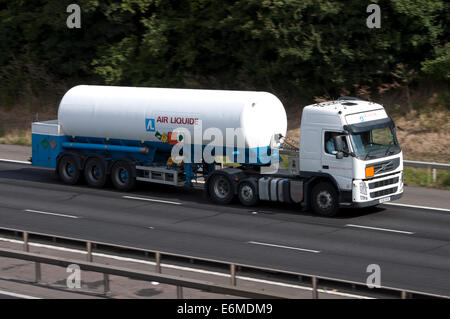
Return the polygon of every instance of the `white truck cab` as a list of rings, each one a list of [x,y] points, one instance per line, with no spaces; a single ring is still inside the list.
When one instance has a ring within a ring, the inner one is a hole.
[[[304,177],[322,176],[332,182],[338,193],[340,207],[365,207],[400,198],[403,192],[403,165],[402,152],[397,140],[394,122],[387,114],[383,106],[379,104],[348,97],[343,97],[336,101],[320,103],[307,106],[303,109],[300,134],[299,169],[299,176]],[[326,209],[327,205],[331,205],[332,195],[325,189],[320,192],[313,193],[311,199],[312,205],[320,205],[316,209]]]

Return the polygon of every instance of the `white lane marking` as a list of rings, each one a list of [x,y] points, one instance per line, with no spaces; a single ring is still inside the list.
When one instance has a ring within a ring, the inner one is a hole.
[[[421,206],[407,204],[393,203],[383,203],[383,205],[401,206],[406,207],[416,208],[430,210],[436,210],[441,211],[450,212],[450,209],[440,208],[433,207]]]
[[[18,163],[22,164],[26,164],[30,165],[32,163],[28,161],[27,161],[9,160],[11,159],[0,159],[0,161],[5,162]]]
[[[411,234],[415,234],[413,232],[398,230],[389,229],[374,227],[366,226],[351,224],[346,224],[347,227],[363,228],[364,229],[377,230],[382,231],[399,233],[413,235]]]
[[[33,213],[49,215],[61,217],[70,218],[78,219],[79,217],[71,215],[67,215],[63,214],[48,212],[40,211],[36,210],[27,209],[23,210],[26,212]]]
[[[316,253],[320,253],[320,251],[316,250],[307,249],[295,247],[286,246],[273,244],[267,243],[258,242],[254,241],[249,241],[246,243],[250,244],[261,245],[280,248],[286,249],[297,250],[307,252]]]
[[[8,291],[0,290],[0,294],[6,295],[19,298],[26,299],[42,299],[37,297],[22,294],[10,292]]]
[[[178,202],[168,201],[155,199],[147,198],[138,197],[130,196],[123,196],[123,198],[128,199],[140,200],[145,201],[158,202],[171,204],[178,205],[182,205],[182,203]]]
[[[293,288],[310,291],[312,290],[312,288],[298,285],[289,284],[285,283],[254,278],[243,276],[236,276],[237,279],[246,280],[246,281],[264,283],[282,287]],[[186,267],[162,263],[161,262],[161,267],[204,274],[212,275],[229,278],[232,275],[223,273],[205,270]],[[93,252],[93,256],[101,257],[121,261],[131,262],[154,266],[157,264],[154,262],[132,258],[124,257]],[[29,246],[37,247],[81,254],[85,255],[88,253],[83,250],[73,249],[37,243],[29,242]],[[337,291],[331,291],[323,289],[318,289],[319,292],[329,294],[353,298],[364,299],[375,299],[375,298],[353,294],[345,293]],[[5,238],[0,237],[0,241],[1,241],[19,244],[23,244],[24,241]]]

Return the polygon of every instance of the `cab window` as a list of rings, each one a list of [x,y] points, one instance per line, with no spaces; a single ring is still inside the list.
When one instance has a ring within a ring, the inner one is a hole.
[[[342,133],[340,132],[325,132],[324,141],[324,149],[325,153],[333,155],[337,154],[337,152],[335,149],[334,140],[333,142],[333,137],[336,136],[342,135]],[[348,147],[346,139],[344,139],[344,150],[348,151]]]

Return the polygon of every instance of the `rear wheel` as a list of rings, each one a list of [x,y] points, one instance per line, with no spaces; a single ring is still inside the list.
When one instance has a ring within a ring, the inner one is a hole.
[[[326,182],[322,182],[313,187],[312,192],[311,204],[313,209],[316,214],[323,216],[331,217],[336,215],[339,211],[338,196],[337,192],[334,187],[334,186]]]
[[[120,160],[114,164],[111,171],[111,180],[114,186],[117,190],[124,191],[128,191],[134,188],[135,184],[135,169],[129,161]]]
[[[90,186],[98,188],[102,188],[105,184],[106,180],[106,170],[104,161],[97,157],[93,157],[88,160],[85,165],[84,170],[84,176],[86,181]]]
[[[78,164],[74,155],[64,155],[60,160],[58,164],[58,175],[61,180],[66,184],[68,184],[72,185],[77,183],[79,179],[81,172],[81,171],[78,166]]]
[[[221,204],[227,204],[231,202],[234,196],[233,186],[230,180],[224,175],[220,174],[215,174],[217,175],[212,176],[212,180],[209,183],[209,192],[212,199],[214,201]]]
[[[258,202],[259,200],[256,188],[254,184],[250,182],[247,181],[243,182],[239,185],[238,193],[238,197],[241,203],[245,206],[255,206]]]

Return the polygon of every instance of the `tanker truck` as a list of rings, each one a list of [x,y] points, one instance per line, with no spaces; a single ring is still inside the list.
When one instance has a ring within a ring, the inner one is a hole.
[[[289,151],[288,169],[280,169],[280,159],[286,143],[287,119],[283,105],[277,97],[267,92],[123,87],[81,85],[72,88],[63,97],[59,106],[57,120],[32,123],[32,165],[53,168],[63,184],[76,184],[82,176],[89,187],[102,188],[109,179],[118,191],[129,191],[135,187],[136,181],[156,183],[182,187],[201,186],[208,197],[218,204],[228,204],[237,198],[244,206],[254,206],[260,201],[284,202],[299,209],[312,210],[321,216],[334,216],[344,207],[367,207],[401,198],[403,191],[403,169],[402,152],[396,137],[396,126],[381,104],[350,97],[342,97],[334,101],[313,104],[302,108],[299,151]],[[234,164],[228,166],[218,165],[220,157]]]

